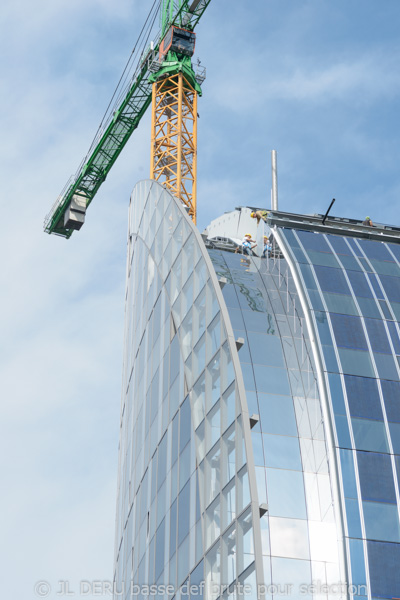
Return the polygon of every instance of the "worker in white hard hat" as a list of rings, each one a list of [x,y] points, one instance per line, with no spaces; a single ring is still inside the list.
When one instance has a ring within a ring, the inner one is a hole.
[[[263,237],[264,246],[262,256],[263,258],[270,257],[271,254],[272,246],[267,235]]]
[[[257,245],[255,240],[253,240],[251,234],[247,233],[249,234],[245,234],[244,239],[242,243],[242,246],[243,254],[250,255],[252,254],[252,249]]]

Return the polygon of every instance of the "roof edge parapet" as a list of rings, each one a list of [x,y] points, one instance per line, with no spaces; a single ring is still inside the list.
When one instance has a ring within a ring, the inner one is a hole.
[[[304,215],[278,211],[269,210],[267,222],[271,226],[283,227],[318,232],[329,233],[337,235],[369,239],[377,241],[387,242],[400,244],[400,227],[377,224],[372,227],[365,226],[355,219],[342,218],[330,216],[322,223],[324,216],[319,214],[311,215]]]

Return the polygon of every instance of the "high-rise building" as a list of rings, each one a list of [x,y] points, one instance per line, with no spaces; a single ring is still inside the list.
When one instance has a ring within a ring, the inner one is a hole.
[[[198,598],[206,600],[246,598],[325,600],[348,598],[374,600],[400,598],[400,327],[400,230],[392,227],[367,228],[348,219],[326,219],[273,211],[257,226],[248,208],[238,208],[210,224],[207,236],[199,233],[179,201],[153,180],[137,184],[130,205],[125,324],[125,340],[116,536],[115,597]],[[245,232],[250,232],[261,246],[264,232],[271,236],[272,248],[264,258],[234,252]]]

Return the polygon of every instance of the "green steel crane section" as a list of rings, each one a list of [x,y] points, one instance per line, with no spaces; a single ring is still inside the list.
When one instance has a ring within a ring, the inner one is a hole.
[[[152,84],[149,77],[162,69],[162,64],[157,62],[158,50],[161,42],[169,26],[174,25],[193,31],[212,0],[161,0],[161,32],[154,44],[154,49],[149,51],[139,62],[132,80],[125,97],[119,107],[108,120],[101,137],[92,144],[92,148],[78,169],[76,174],[67,183],[44,222],[44,231],[49,234],[53,233],[69,239],[76,227],[65,224],[65,216],[69,210],[72,202],[80,202],[83,207],[82,212],[84,213],[111,169],[133,132],[138,126],[152,99]]]

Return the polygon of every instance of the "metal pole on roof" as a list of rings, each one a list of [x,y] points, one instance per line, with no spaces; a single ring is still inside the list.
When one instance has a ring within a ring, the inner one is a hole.
[[[272,187],[271,210],[278,210],[278,189],[277,184],[278,186],[277,179],[277,154],[276,150],[271,150],[272,176]]]

